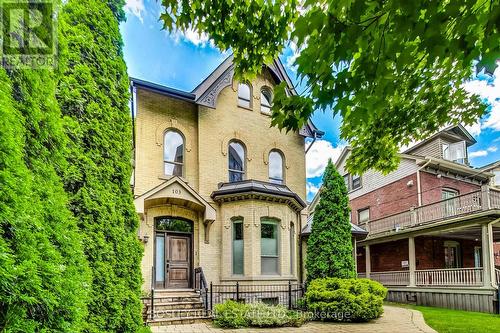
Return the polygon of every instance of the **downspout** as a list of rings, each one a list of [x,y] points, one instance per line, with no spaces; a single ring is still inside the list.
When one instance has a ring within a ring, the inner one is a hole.
[[[133,150],[133,154],[132,156],[133,160],[132,171],[133,172],[132,176],[133,190],[135,187],[135,175],[136,153],[136,137],[135,128],[136,106],[136,89],[133,81],[131,81],[130,86],[130,101],[131,113],[132,129],[133,147],[132,145]]]
[[[297,218],[299,229],[298,227],[299,233],[299,268],[298,266],[299,283],[302,284],[303,282],[303,245],[302,226],[301,216],[300,212],[297,212]]]
[[[428,165],[431,161],[430,159],[427,159],[427,162],[417,170],[417,192],[418,202],[418,206],[421,206],[422,204],[422,193],[421,186],[420,171]]]

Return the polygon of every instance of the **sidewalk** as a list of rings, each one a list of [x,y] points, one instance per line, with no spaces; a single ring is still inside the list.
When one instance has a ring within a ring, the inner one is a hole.
[[[333,332],[344,333],[385,333],[392,332],[415,333],[434,333],[436,332],[425,323],[422,314],[418,311],[410,309],[390,306],[384,306],[384,315],[378,319],[368,323],[338,323],[310,322],[298,328],[293,327],[269,328],[222,329],[213,327],[210,322],[198,324],[184,325],[175,325],[159,327],[152,327],[153,333],[179,332],[208,333],[262,333],[266,332],[281,333],[297,333],[301,332],[314,333]]]

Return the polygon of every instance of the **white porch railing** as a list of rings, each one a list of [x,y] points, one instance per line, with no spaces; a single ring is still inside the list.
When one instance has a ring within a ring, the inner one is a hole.
[[[409,284],[410,278],[409,271],[389,271],[385,272],[370,272],[370,279],[377,281],[384,285],[399,286],[405,286]]]
[[[415,271],[416,286],[479,286],[483,284],[483,268],[453,268],[451,269],[440,269],[418,270]]]
[[[397,231],[416,226],[428,224],[447,219],[495,208],[500,209],[500,191],[493,188],[485,187],[482,190],[469,193],[412,209],[368,222],[367,227],[370,235],[376,234],[389,231]]]
[[[360,278],[366,278],[366,273],[357,273],[357,277]]]

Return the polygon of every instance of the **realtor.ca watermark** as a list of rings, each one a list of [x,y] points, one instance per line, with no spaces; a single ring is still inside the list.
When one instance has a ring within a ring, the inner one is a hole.
[[[1,28],[0,41],[0,53],[2,64],[5,68],[54,68],[57,64],[57,27],[56,8],[54,2],[49,0],[3,0],[0,5],[0,24]]]

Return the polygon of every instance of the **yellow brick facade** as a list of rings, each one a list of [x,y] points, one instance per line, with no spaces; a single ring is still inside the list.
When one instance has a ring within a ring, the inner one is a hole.
[[[138,210],[141,217],[139,237],[144,240],[144,254],[142,265],[145,292],[150,289],[155,258],[154,250],[155,242],[154,218],[161,216],[181,217],[194,222],[192,262],[193,267],[202,267],[208,282],[221,283],[240,281],[244,283],[278,283],[290,280],[297,280],[299,273],[299,235],[306,216],[305,210],[299,211],[284,203],[254,198],[218,203],[211,199],[211,194],[218,189],[218,184],[228,182],[228,164],[227,147],[230,140],[238,138],[246,147],[246,178],[267,182],[269,178],[268,154],[273,149],[279,149],[284,155],[284,184],[305,202],[306,196],[306,186],[304,136],[291,132],[287,134],[271,126],[271,117],[260,112],[260,93],[262,86],[273,88],[274,82],[268,72],[264,73],[252,82],[252,108],[238,107],[237,81],[224,88],[218,95],[215,109],[199,105],[140,87],[136,88],[134,193],[136,198],[144,197],[167,182],[172,177],[164,175],[163,148],[163,135],[169,129],[174,129],[181,133],[185,141],[183,178],[184,185],[174,184]],[[262,217],[270,217],[278,220],[279,274],[270,276],[261,274],[260,249],[260,222]],[[244,233],[244,275],[232,275],[232,217],[243,217]],[[215,219],[212,224],[206,222],[203,211],[186,189],[191,189],[215,210]]]

